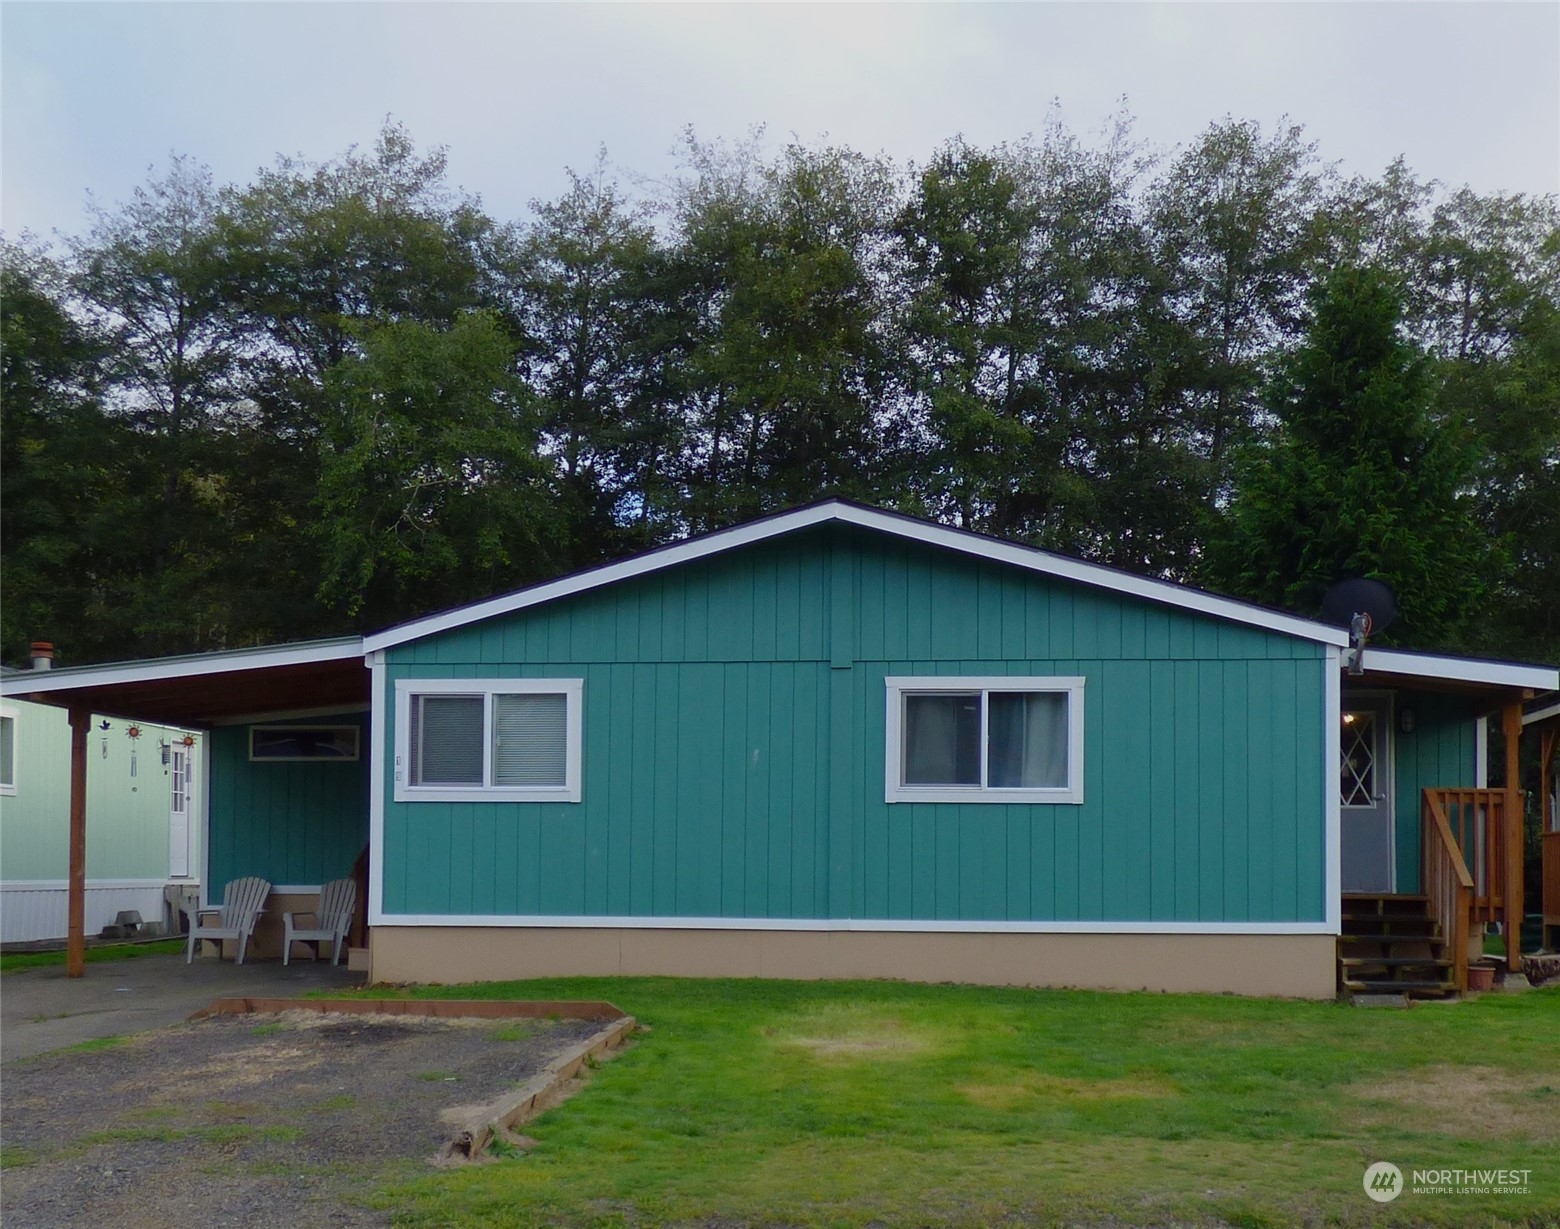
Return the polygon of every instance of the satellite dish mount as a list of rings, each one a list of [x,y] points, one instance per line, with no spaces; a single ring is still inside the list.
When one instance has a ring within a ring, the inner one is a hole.
[[[1362,675],[1364,671],[1364,650],[1373,626],[1371,614],[1362,611],[1352,614],[1350,625],[1350,644],[1345,656],[1345,662],[1348,674],[1352,676]]]
[[[1365,672],[1364,653],[1369,637],[1375,632],[1383,629],[1395,618],[1397,611],[1395,596],[1389,586],[1378,580],[1367,578],[1356,578],[1342,581],[1332,586],[1324,596],[1322,602],[1322,616],[1327,622],[1349,629],[1349,646],[1344,655],[1344,661],[1348,675],[1359,676]]]

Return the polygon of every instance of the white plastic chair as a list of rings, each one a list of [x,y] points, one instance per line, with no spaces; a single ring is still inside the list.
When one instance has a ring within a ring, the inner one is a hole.
[[[225,886],[222,906],[196,910],[191,917],[186,963],[192,963],[198,941],[202,939],[220,940],[233,939],[237,941],[236,964],[243,964],[248,941],[252,934],[272,885],[260,877],[247,877],[231,881]],[[216,915],[216,924],[203,923],[201,918]]]
[[[352,922],[356,901],[356,883],[351,877],[330,882],[322,886],[319,909],[312,911],[284,912],[284,966],[290,962],[291,947],[294,941],[314,943],[317,960],[321,951],[320,944],[333,942],[332,965],[339,963],[343,946]],[[312,917],[316,924],[312,929],[295,925],[295,918]]]

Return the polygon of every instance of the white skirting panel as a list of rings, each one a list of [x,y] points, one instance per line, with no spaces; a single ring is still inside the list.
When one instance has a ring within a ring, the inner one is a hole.
[[[0,884],[0,940],[6,943],[65,938],[68,928],[68,884],[64,881],[13,881]],[[138,910],[145,921],[154,922],[164,920],[164,880],[88,880],[86,893],[84,929],[88,936],[95,935],[114,920],[121,910]]]

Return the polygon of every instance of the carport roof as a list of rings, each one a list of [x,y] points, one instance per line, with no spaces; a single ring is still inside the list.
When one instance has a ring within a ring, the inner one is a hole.
[[[6,698],[70,707],[86,707],[97,713],[197,728],[283,713],[305,713],[370,706],[370,681],[360,637],[352,636],[275,646],[38,671],[7,672],[0,680],[0,690]]]

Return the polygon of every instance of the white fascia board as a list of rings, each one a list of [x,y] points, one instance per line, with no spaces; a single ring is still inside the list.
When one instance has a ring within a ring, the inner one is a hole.
[[[432,635],[689,562],[837,518],[828,504],[712,534],[695,540],[660,549],[596,569],[425,618],[363,637],[363,651],[371,653]]]
[[[1524,714],[1523,719],[1523,725],[1529,725],[1551,718],[1560,717],[1560,698],[1534,711]]]
[[[1327,921],[1286,922],[1050,921],[860,919],[784,919],[728,917],[662,917],[624,916],[379,914],[370,918],[370,925],[391,927],[500,928],[558,928],[923,933],[1100,934],[1250,934],[1254,935],[1337,934],[1336,928]]]
[[[1229,599],[1170,582],[1135,575],[1054,554],[1020,544],[989,539],[936,524],[908,521],[903,517],[842,505],[837,520],[940,546],[972,556],[1006,563],[1034,572],[1076,582],[1324,644],[1347,646],[1349,634],[1343,629]]]
[[[1560,669],[1481,659],[1442,656],[1397,650],[1366,648],[1363,665],[1367,672],[1432,678],[1489,685],[1529,688],[1540,691],[1560,690]]]
[[[364,651],[376,651],[734,549],[828,522],[847,524],[1060,578],[1340,648],[1349,642],[1346,630],[1209,594],[1170,582],[1151,579],[938,525],[832,501],[717,533],[600,568],[365,636]]]
[[[4,676],[0,691],[10,696],[218,674],[360,658],[363,654],[361,639],[354,637],[335,641],[262,648],[110,664],[104,666],[21,672]]]

